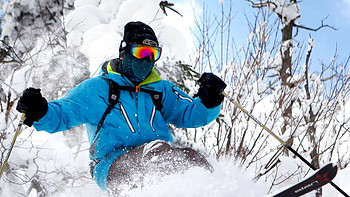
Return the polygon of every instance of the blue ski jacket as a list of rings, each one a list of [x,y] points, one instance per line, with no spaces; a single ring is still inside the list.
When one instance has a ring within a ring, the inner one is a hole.
[[[79,125],[85,124],[90,145],[96,141],[95,154],[90,156],[90,158],[99,161],[93,172],[95,180],[102,190],[106,190],[106,181],[110,166],[115,159],[124,153],[129,149],[157,139],[172,142],[173,139],[167,124],[172,124],[178,127],[185,128],[191,128],[203,126],[209,123],[219,116],[221,105],[209,109],[205,107],[199,98],[194,99],[190,97],[169,81],[161,80],[158,74],[153,69],[151,73],[140,85],[141,87],[156,91],[162,92],[162,103],[163,107],[159,112],[156,108],[149,93],[141,92],[120,91],[120,95],[119,102],[107,116],[101,128],[96,137],[94,137],[96,129],[107,107],[109,95],[109,84],[100,76],[88,79],[69,91],[63,98],[48,102],[48,110],[46,114],[40,121],[33,124],[38,131],[42,130],[53,133],[69,129]],[[133,83],[123,76],[117,73],[110,72],[102,77],[104,77],[112,80],[122,86],[130,86],[134,87]]]

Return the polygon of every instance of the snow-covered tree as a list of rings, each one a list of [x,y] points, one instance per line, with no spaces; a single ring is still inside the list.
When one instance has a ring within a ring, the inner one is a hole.
[[[151,0],[11,0],[4,3],[3,10],[0,56],[0,143],[1,163],[3,163],[20,116],[15,110],[16,103],[23,90],[30,86],[40,88],[44,96],[49,100],[58,99],[70,89],[82,81],[99,74],[101,64],[106,60],[117,57],[124,26],[127,22],[140,20],[148,24],[154,29],[163,50],[162,58],[157,62],[156,68],[162,78],[170,80],[192,96],[196,91],[195,81],[201,73],[210,71],[220,76],[228,85],[225,91],[251,113],[316,166],[332,161],[337,163],[342,168],[348,167],[349,162],[350,118],[345,115],[346,106],[349,106],[350,78],[348,59],[342,63],[336,53],[330,62],[312,62],[314,42],[311,36],[306,47],[295,39],[298,35],[296,29],[303,31],[310,28],[304,27],[298,23],[302,2],[280,0],[258,1],[249,1],[254,9],[246,15],[248,28],[251,33],[246,35],[247,43],[241,46],[237,45],[235,37],[240,32],[238,27],[233,28],[233,21],[235,17],[233,0],[220,1],[221,12],[212,16],[210,8],[204,6],[199,12],[195,6],[195,26],[191,29],[195,37],[189,37],[191,31],[187,26],[189,22],[182,10],[176,13],[166,7],[172,5],[167,1]],[[0,196],[56,196],[64,191],[71,196],[79,196],[83,193],[92,196],[104,196],[89,176],[88,142],[82,126],[68,131],[51,135],[44,132],[37,132],[31,128],[25,128],[20,134],[1,182]],[[206,127],[182,130],[173,127],[176,143],[194,146],[199,149],[204,147],[213,158],[232,158],[218,167],[219,172],[201,180],[205,184],[222,179],[227,183],[234,181],[233,174],[226,167],[238,161],[258,178],[263,179],[270,188],[279,187],[295,181],[307,172],[306,167],[286,152],[280,144],[227,99],[223,104],[221,116]],[[160,185],[164,194],[170,194],[164,186],[169,180]],[[228,192],[233,185],[220,183]],[[217,196],[217,191],[212,192],[200,189],[200,191]],[[178,181],[179,185],[192,185],[185,181]],[[153,192],[140,189],[139,193],[146,194]],[[198,172],[192,177],[201,176]]]
[[[232,1],[225,2],[226,6],[222,5],[222,10],[220,14],[210,17],[209,12],[204,12],[198,23],[199,32],[198,43],[200,65],[210,65],[210,70],[220,73],[231,86],[225,90],[250,113],[254,115],[306,158],[318,169],[322,163],[335,162],[342,168],[348,165],[350,159],[343,153],[347,153],[349,137],[348,131],[350,118],[345,117],[345,111],[346,105],[349,101],[349,61],[339,62],[336,52],[333,59],[328,63],[321,62],[315,63],[311,61],[314,41],[311,37],[308,41],[308,46],[304,46],[294,39],[298,36],[298,31],[311,31],[315,33],[325,27],[331,27],[327,31],[333,31],[331,26],[323,25],[314,29],[300,25],[298,21],[303,4],[296,1],[274,0],[270,1],[249,1],[252,7],[258,11],[252,16],[246,16],[251,34],[247,37],[248,45],[241,47],[236,46],[234,28],[231,27],[234,16],[232,16]],[[227,101],[222,108],[223,116],[214,130],[206,130],[216,141],[211,150],[218,156],[231,155],[240,160],[245,167],[255,169],[257,177],[265,176],[268,180],[272,180],[272,186],[276,185],[306,169],[304,165],[298,161],[299,169],[292,173],[287,173],[285,158],[282,153],[291,156],[279,143],[231,103]]]
[[[181,72],[185,71],[189,55],[186,45],[191,42],[186,41],[186,34],[189,35],[190,30],[181,31],[175,26],[167,22],[168,18],[158,0],[147,1],[131,0],[126,1],[96,0],[87,1],[83,0],[47,0],[27,1],[11,0],[3,5],[4,14],[2,20],[3,27],[1,36],[2,42],[1,53],[0,76],[1,112],[0,121],[1,165],[3,163],[20,116],[15,110],[16,103],[23,90],[28,87],[40,88],[43,95],[49,100],[58,99],[83,80],[99,74],[101,64],[108,59],[118,57],[119,48],[125,24],[130,21],[142,21],[152,26],[156,33],[163,49],[162,59],[158,63],[157,67],[163,79],[171,79],[180,84],[186,84],[186,77],[173,78],[174,74],[181,76]],[[20,134],[13,152],[4,174],[3,180],[5,187],[1,187],[0,196],[10,195],[27,196],[36,192],[38,196],[52,195],[63,190],[75,189],[77,191],[84,188],[86,184],[94,185],[93,179],[89,176],[88,141],[82,126],[59,134],[49,135],[42,132],[38,133],[31,128],[26,128]],[[91,194],[102,194],[95,185]],[[176,13],[174,17],[178,20],[186,20]],[[177,69],[177,65],[184,65],[182,69]],[[189,91],[190,87],[184,88]]]
[[[226,90],[230,96],[240,103],[247,111],[255,116],[269,128],[299,152],[318,169],[322,164],[336,161],[341,168],[346,167],[350,160],[344,154],[348,148],[349,135],[348,131],[350,120],[345,115],[346,104],[349,100],[349,68],[348,59],[342,63],[336,53],[330,62],[312,62],[312,50],[315,41],[311,38],[305,41],[309,44],[305,47],[298,38],[298,31],[310,31],[316,34],[319,29],[326,31],[333,31],[333,27],[323,24],[319,27],[314,29],[301,25],[297,20],[301,18],[300,11],[302,4],[296,1],[274,0],[270,1],[249,1],[256,12],[252,15],[246,16],[248,26],[251,32],[247,37],[247,46],[236,46],[235,37],[240,31],[232,27],[234,18],[233,11],[233,1],[222,2],[221,13],[210,16],[210,9],[203,11],[197,22],[198,32],[197,36],[198,58],[198,66],[206,65],[197,69],[202,70],[209,69],[220,74],[230,86]],[[230,102],[223,104],[222,116],[216,125],[211,125],[202,131],[207,135],[200,135],[204,142],[216,142],[210,145],[206,145],[210,151],[218,156],[230,155],[240,160],[245,167],[255,169],[257,178],[264,176],[274,186],[303,172],[308,169],[301,161],[296,161],[295,171],[291,170],[287,163],[291,161],[284,156],[294,157],[283,146]],[[288,169],[293,173],[285,173]]]

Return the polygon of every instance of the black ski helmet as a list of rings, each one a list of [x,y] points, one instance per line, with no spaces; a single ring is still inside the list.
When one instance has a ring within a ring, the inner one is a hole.
[[[136,85],[140,84],[143,81],[147,78],[151,72],[154,66],[155,62],[145,58],[141,59],[136,58],[129,50],[131,50],[127,48],[132,44],[138,44],[152,46],[159,46],[157,38],[152,28],[149,26],[139,21],[135,22],[131,22],[127,23],[124,27],[124,33],[123,40],[120,45],[119,52],[119,56],[121,60],[121,63],[117,69],[119,73],[127,77],[130,81]]]
[[[138,21],[134,22],[131,22],[127,23],[124,27],[124,34],[123,39],[120,45],[119,52],[120,52],[120,56],[124,56],[125,52],[125,48],[127,43],[132,43],[148,45],[153,46],[159,46],[159,43],[155,34],[152,28],[146,24],[142,22]]]

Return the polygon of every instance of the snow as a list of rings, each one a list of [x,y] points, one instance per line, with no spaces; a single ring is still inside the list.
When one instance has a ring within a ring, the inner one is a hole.
[[[228,197],[233,195],[239,197],[252,196],[262,196],[268,189],[266,184],[252,182],[253,176],[249,176],[249,174],[242,169],[236,166],[234,161],[226,160],[223,159],[219,162],[213,161],[214,167],[214,173],[198,168],[194,168],[183,174],[176,174],[165,177],[160,182],[157,180],[152,180],[149,182],[156,182],[144,189],[135,189],[128,193],[130,197],[147,196],[167,196],[171,197],[184,196],[199,196],[208,197],[215,196]],[[248,190],[247,185],[251,185]]]
[[[308,49],[307,48],[307,53],[309,53],[315,45],[314,40],[311,38],[309,38]]]
[[[83,36],[83,43],[81,46],[81,50],[85,55],[89,57],[90,61],[90,72],[95,73],[96,70],[99,70],[100,65],[106,60],[118,57],[119,53],[119,44],[122,39],[121,35],[114,31],[113,23],[111,24],[101,24],[94,27],[85,32]]]
[[[219,0],[219,3],[224,4],[225,2],[225,0]]]
[[[223,158],[218,161],[212,159],[211,162],[214,168],[214,174],[201,168],[193,168],[183,174],[176,174],[161,178],[151,174],[144,178],[148,181],[145,187],[132,190],[127,194],[131,197],[150,196],[200,196],[206,197],[217,196],[232,196],[233,193],[236,196],[261,196],[267,193],[269,187],[264,181],[256,182],[253,181],[254,175],[239,166],[234,160]],[[82,174],[88,173],[87,164],[89,161],[88,156],[88,150],[76,153],[75,148],[71,149],[64,145],[64,138],[62,133],[50,134],[43,132],[37,132],[27,128],[16,143],[22,144],[14,150],[11,157],[11,162],[16,163],[19,165],[24,162],[33,162],[24,160],[35,158],[39,153],[41,159],[34,165],[25,172],[28,177],[38,170],[54,171],[61,168],[72,169],[68,171],[73,174],[78,170],[82,171]],[[74,183],[69,183],[57,193],[48,196],[53,197],[72,197],[76,196],[97,197],[107,197],[108,195],[102,192],[97,186],[92,179],[86,178],[89,174],[85,174],[83,180],[76,179]],[[16,197],[15,192],[10,190],[12,187],[6,183],[6,188],[1,195]],[[63,178],[53,174],[46,177],[46,180],[57,181]],[[33,146],[29,154],[25,151],[28,145]],[[37,197],[34,189],[29,196]],[[40,147],[40,153],[37,151],[36,147]],[[31,138],[32,145],[27,141]],[[74,159],[74,153],[79,155]],[[249,185],[249,189],[244,189],[247,185]],[[54,183],[51,187],[55,187]],[[50,189],[55,190],[55,188]]]
[[[84,5],[86,6],[81,6],[75,9],[75,11],[68,14],[65,20],[65,26],[68,32],[72,31],[73,30],[78,29],[83,32],[95,26],[103,23],[107,23],[108,21],[103,11],[101,10],[97,7],[90,5]]]
[[[294,20],[301,16],[300,15],[299,11],[300,11],[297,3],[289,3],[284,0],[272,0],[268,5],[268,9],[273,11],[277,14],[279,15],[282,20],[282,24],[280,28],[282,29],[284,26],[288,24],[293,20]]]
[[[45,96],[59,98],[70,87],[75,85],[74,80],[79,81],[84,72],[88,71],[91,77],[97,75],[102,62],[119,56],[119,44],[122,39],[123,28],[126,22],[140,20],[148,24],[154,29],[163,50],[162,58],[157,63],[159,67],[165,67],[169,61],[176,61],[191,62],[191,57],[194,46],[190,28],[196,25],[191,11],[198,9],[197,5],[187,1],[174,5],[184,18],[169,10],[167,18],[158,7],[159,0],[74,0],[75,10],[68,12],[64,19],[64,25],[67,35],[67,50],[62,55],[62,47],[46,47],[47,35],[42,35],[42,40],[38,39],[30,54],[31,64],[26,65],[9,76],[5,81],[1,83],[6,92],[11,91],[13,95],[18,97],[23,89],[30,86],[40,85]],[[89,174],[88,141],[83,126],[70,131],[51,134],[44,132],[38,132],[31,128],[24,126],[23,130],[19,136],[10,158],[10,165],[18,169],[16,176],[7,174],[2,177],[0,195],[16,197],[26,195],[30,197],[36,197],[40,195],[34,188],[27,194],[31,180],[39,177],[47,190],[47,197],[73,197],[77,196],[96,197],[104,197],[108,195],[100,190]],[[312,173],[305,165],[296,159],[288,157],[279,157],[281,164],[276,175],[281,184],[271,189],[271,181],[274,177],[261,178],[256,182],[256,173],[253,166],[249,168],[233,158],[227,158],[223,157],[218,160],[211,157],[209,159],[215,169],[213,173],[195,167],[183,174],[174,174],[161,179],[151,174],[147,176],[147,187],[134,189],[126,193],[130,196],[187,196],[191,197],[234,196],[242,196],[246,197],[263,196],[287,186],[298,181],[300,177]],[[245,66],[241,71],[245,76],[238,80],[251,82],[243,92],[252,91],[251,95],[242,94],[242,100],[246,99],[245,106],[250,111],[269,127],[279,128],[282,120],[276,120],[275,125],[269,120],[275,117],[269,117],[270,111],[274,109],[274,101],[278,100],[279,93],[262,99],[261,91],[266,89],[266,84],[260,79],[255,81],[245,78],[250,76],[251,68]],[[296,4],[289,4],[282,0],[273,0],[275,7],[268,7],[284,17],[282,26],[299,17],[299,9]],[[18,123],[18,113],[13,109],[10,116],[10,123],[5,123],[5,113],[0,113],[0,129],[12,134]],[[265,51],[262,55],[264,62],[263,68],[276,66],[275,73],[281,67],[281,53],[274,54]],[[340,187],[350,193],[348,185],[348,178],[350,174],[350,167],[339,171],[334,181]],[[232,115],[232,111],[226,112],[222,118],[228,128],[238,132],[245,129],[244,126],[233,124],[232,117],[236,116],[246,122],[239,113]],[[307,114],[311,106],[316,111],[322,108],[322,101],[303,100],[297,114]],[[250,120],[246,139],[257,139],[257,132],[261,132],[264,139],[269,135],[258,126]],[[198,132],[198,139],[203,140],[218,129],[215,121],[204,128],[205,132]],[[350,112],[345,110],[350,108],[350,101],[343,107],[344,114],[337,119],[344,123],[349,122]],[[265,148],[267,152],[273,152],[281,145],[275,140],[271,140]],[[350,142],[345,139],[340,139],[335,146],[341,152],[348,152],[348,146],[339,146]],[[63,87],[56,91],[54,82],[60,77],[62,73],[66,73]],[[336,196],[337,192],[327,184],[324,188],[324,196]],[[10,27],[14,24],[6,23],[2,35],[11,35]],[[321,79],[316,75],[311,75],[309,79],[319,86]],[[262,21],[259,25],[260,31],[266,31],[267,21]],[[301,175],[283,182],[287,177],[296,171]],[[250,44],[258,34],[251,32],[247,40]],[[284,140],[291,136],[292,129],[280,136]],[[185,87],[195,87],[194,81],[185,81]],[[293,135],[302,136],[304,131],[297,129]],[[306,96],[295,90],[294,98]],[[291,40],[283,43],[285,50],[292,42]],[[8,148],[12,136],[3,143]],[[227,88],[228,91],[236,90],[235,84]],[[87,63],[82,60],[80,53],[88,58]],[[19,179],[23,180],[26,184],[16,184]],[[314,45],[313,40],[309,39],[309,47]],[[250,103],[259,101],[257,106],[251,106]],[[71,142],[67,139],[69,135],[74,135]],[[45,84],[35,83],[43,79]],[[210,141],[206,143],[210,147],[214,142]],[[237,48],[243,51],[245,47],[241,46]],[[51,73],[47,77],[41,73]],[[219,0],[219,3],[224,4],[225,0]],[[266,42],[266,36],[260,42]],[[167,71],[172,71],[173,67],[169,67]],[[350,160],[345,154],[344,160]],[[312,193],[304,196],[315,196]],[[76,65],[72,69],[68,65]],[[319,93],[324,91],[322,86]],[[7,2],[3,7],[9,6]]]

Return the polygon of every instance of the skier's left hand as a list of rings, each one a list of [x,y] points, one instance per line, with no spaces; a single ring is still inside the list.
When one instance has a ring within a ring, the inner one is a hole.
[[[200,87],[197,94],[196,93],[195,97],[198,96],[202,101],[203,104],[208,108],[212,108],[217,106],[221,104],[224,98],[222,94],[222,92],[226,87],[227,86],[224,81],[212,73],[205,73],[199,78],[198,83]]]

